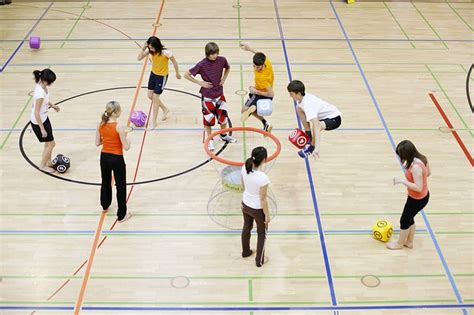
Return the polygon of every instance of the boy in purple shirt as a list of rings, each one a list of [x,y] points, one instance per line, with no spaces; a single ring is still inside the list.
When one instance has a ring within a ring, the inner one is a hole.
[[[226,100],[223,91],[223,85],[230,71],[230,67],[225,57],[219,56],[219,48],[217,44],[213,42],[208,42],[205,47],[205,51],[206,57],[185,73],[184,77],[188,80],[201,86],[200,93],[202,97],[202,103],[203,123],[208,137],[211,133],[211,127],[215,125],[216,120],[224,130],[227,126],[227,113]],[[220,134],[221,140],[232,143],[236,142],[236,139],[226,134]],[[215,146],[212,139],[208,145],[209,150],[213,151]],[[199,74],[203,81],[200,81],[195,78]]]

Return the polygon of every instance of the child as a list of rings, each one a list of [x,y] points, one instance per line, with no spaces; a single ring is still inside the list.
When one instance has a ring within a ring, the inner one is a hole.
[[[227,120],[228,116],[226,100],[223,91],[223,86],[227,78],[230,71],[230,67],[225,57],[219,55],[219,48],[217,44],[213,42],[208,42],[205,47],[205,52],[206,58],[203,59],[185,73],[184,77],[188,80],[202,87],[200,91],[202,102],[202,110],[204,127],[208,136],[211,134],[211,127],[215,125],[216,120],[224,130],[227,126]],[[220,134],[221,140],[226,142],[235,143],[236,139],[227,134]],[[207,145],[212,152],[215,148],[212,138]],[[199,74],[203,81],[200,81],[195,78]]]
[[[292,99],[297,102],[297,112],[306,133],[311,139],[311,143],[297,153],[301,158],[306,158],[311,155],[319,157],[321,130],[333,130],[338,128],[341,124],[341,113],[336,107],[317,97],[309,93],[306,93],[304,84],[298,80],[293,80],[288,84],[287,89]]]
[[[266,99],[273,100],[274,94],[273,88],[274,76],[272,65],[268,57],[264,54],[253,49],[247,44],[242,43],[240,46],[244,50],[254,53],[253,59],[253,63],[255,82],[255,86],[249,86],[249,98],[242,109],[242,114],[241,121],[245,122],[250,115],[252,115],[262,122],[264,131],[271,132],[272,126],[264,117],[260,116],[256,113],[257,109],[257,103],[259,100]]]
[[[52,151],[55,145],[53,133],[51,124],[47,114],[49,106],[51,107],[57,112],[61,111],[59,107],[49,101],[50,94],[49,93],[49,88],[56,79],[55,73],[49,69],[43,69],[42,71],[36,70],[33,72],[36,84],[33,94],[32,110],[30,120],[32,128],[39,142],[43,142],[45,143],[42,155],[41,163],[39,169],[47,173],[54,173],[55,171],[52,167],[51,161]]]
[[[414,219],[418,212],[422,210],[427,204],[429,200],[429,196],[427,178],[432,174],[426,157],[420,153],[412,142],[408,140],[404,140],[397,145],[396,152],[405,170],[405,178],[394,177],[393,184],[404,184],[407,188],[407,198],[403,212],[400,219],[400,232],[398,241],[391,242],[387,243],[386,248],[393,250],[402,249],[404,246],[408,248],[413,248],[413,243],[416,230]]]
[[[163,109],[163,115],[162,119],[163,121],[167,119],[170,110],[164,105],[160,98],[168,78],[168,61],[171,60],[175,70],[177,79],[181,79],[177,62],[171,51],[165,48],[158,37],[151,36],[144,45],[138,55],[137,59],[139,61],[151,54],[152,64],[152,69],[149,77],[148,86],[148,98],[152,101],[153,107],[151,123],[149,127],[150,130],[156,127],[159,108]]]

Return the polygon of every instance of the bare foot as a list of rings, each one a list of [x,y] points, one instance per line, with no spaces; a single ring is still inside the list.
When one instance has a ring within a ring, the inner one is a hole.
[[[397,242],[390,242],[386,244],[386,246],[388,249],[395,250],[399,250],[403,248],[404,247]]]
[[[41,168],[39,169],[47,173],[52,174],[50,173],[54,173],[57,171],[51,167],[47,166]]]
[[[163,112],[163,116],[161,120],[163,121],[167,120],[169,116],[170,110],[167,110]]]
[[[153,124],[149,125],[146,129],[148,131],[154,130],[156,125],[157,124]]]
[[[413,247],[413,243],[407,243],[405,244],[404,245],[404,246],[410,249],[414,248]]]

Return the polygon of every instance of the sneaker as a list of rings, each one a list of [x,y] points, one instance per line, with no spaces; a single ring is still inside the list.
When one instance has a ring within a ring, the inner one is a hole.
[[[122,223],[126,221],[132,217],[132,214],[129,212],[127,212],[125,216],[122,220],[118,220],[119,223]]]
[[[221,135],[220,134],[220,139],[225,142],[232,143],[238,142],[237,141],[237,139],[236,139],[231,136],[227,134],[225,136]]]
[[[263,130],[269,133],[271,133],[273,126],[268,122],[266,122],[264,127]]]
[[[256,109],[257,109],[255,105],[250,105],[243,113],[242,111],[241,118],[241,122],[243,123],[249,118],[252,113],[256,111]]]
[[[310,156],[313,152],[315,148],[313,145],[308,145],[303,149],[298,152],[298,155],[302,158],[306,158]]]
[[[215,146],[214,145],[213,140],[210,140],[208,143],[208,148],[210,151],[214,151],[215,150]]]

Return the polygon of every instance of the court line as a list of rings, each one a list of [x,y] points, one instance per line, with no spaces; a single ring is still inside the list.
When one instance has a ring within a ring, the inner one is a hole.
[[[178,307],[130,307],[84,306],[83,311],[201,311],[199,312],[206,311],[214,312],[221,311],[325,311],[360,310],[395,310],[418,309],[459,309],[474,308],[474,304],[464,304],[437,304],[415,305],[378,305],[356,306],[327,306],[287,307],[283,306],[267,307],[252,306],[246,307],[190,307],[186,306]],[[43,310],[73,310],[73,307],[67,306],[0,306],[0,310],[30,310],[34,309]]]
[[[382,38],[354,38],[350,40],[353,41],[383,42],[452,42],[474,42],[474,39],[412,39],[408,40],[405,38],[396,39]],[[239,41],[238,37],[234,38],[192,38],[186,37],[188,38],[159,38],[163,41]],[[144,41],[148,38],[79,38],[77,39],[70,39],[66,41]],[[345,41],[345,38],[285,38],[286,41]],[[278,42],[282,40],[278,38],[242,38],[239,40],[249,41],[274,41]],[[5,40],[0,40],[0,42],[17,42],[25,39],[7,39]],[[46,39],[46,38],[41,40],[43,41],[48,42],[63,41],[66,39]]]
[[[413,1],[410,1],[410,2],[414,8],[415,8],[418,13],[430,28],[437,37],[441,40],[441,38],[440,36],[433,27],[430,23],[425,17],[415,4],[414,5]],[[449,48],[443,40],[443,45],[447,48],[445,49],[449,49]]]
[[[26,41],[28,41],[27,39],[35,29],[40,22],[41,22],[43,18],[54,4],[54,1],[52,1],[37,21],[30,30],[21,41],[21,42],[18,46],[10,56],[5,63],[0,69],[0,73],[2,73],[15,56]]]
[[[329,291],[331,298],[331,303],[333,306],[337,305],[337,301],[336,294],[332,277],[332,273],[329,259],[324,236],[324,230],[322,224],[321,218],[314,185],[311,167],[310,167],[308,159],[304,159],[304,161],[310,186],[311,196],[316,219],[319,238],[326,272]],[[284,55],[289,81],[292,81],[292,74],[284,36],[282,24],[280,20],[280,16],[278,7],[277,0],[273,0],[273,4],[277,20],[281,43]],[[302,127],[301,122],[296,112],[296,101],[293,101],[293,107],[298,125],[301,130]]]
[[[409,37],[399,22],[396,18],[395,16],[389,7],[384,0],[383,3],[386,8],[396,23],[399,27],[402,32],[409,41],[410,39]],[[415,45],[410,41],[411,46],[416,49]]]
[[[379,105],[377,101],[370,85],[367,79],[357,56],[350,40],[334,5],[332,1],[333,0],[329,0],[332,9],[349,47],[354,60],[359,68],[361,75],[372,100],[379,117],[386,131],[387,136],[392,146],[392,150],[395,151],[396,146],[391,133],[386,122]],[[433,231],[432,230],[427,217],[424,210],[421,210],[425,224],[429,230],[430,236],[438,253],[438,255],[443,265],[443,267],[450,282],[458,302],[459,303],[463,303],[461,295],[446,261],[437,240]],[[467,311],[463,308],[463,313],[467,315]],[[402,165],[400,163],[400,168],[403,169]]]
[[[60,48],[63,48],[65,44],[69,38],[72,33],[74,29],[77,25],[81,18],[84,13],[89,6],[91,0],[88,0],[86,4],[82,7],[82,11],[76,19],[76,20],[73,26],[72,26],[70,30],[66,36],[66,38],[61,45]]]
[[[446,91],[441,84],[436,75],[432,72],[431,68],[427,65],[425,65],[426,68],[429,72],[441,90],[444,95],[447,99],[449,103],[455,112],[465,128],[469,128],[469,124],[466,123],[462,116],[459,112],[457,108],[454,104],[451,99],[448,95]],[[474,134],[471,130],[470,133],[472,138],[474,135]]]
[[[445,2],[459,18],[471,31],[474,31],[474,30],[464,19],[457,11],[455,8],[453,8],[449,2],[445,0]],[[472,5],[472,2],[471,3]]]
[[[451,132],[453,136],[456,140],[461,149],[472,166],[474,167],[474,162],[473,158],[456,131],[457,130],[452,130]],[[453,126],[437,100],[433,94],[429,92],[429,95],[432,101],[438,110],[443,119],[448,127],[448,128],[453,129]]]

